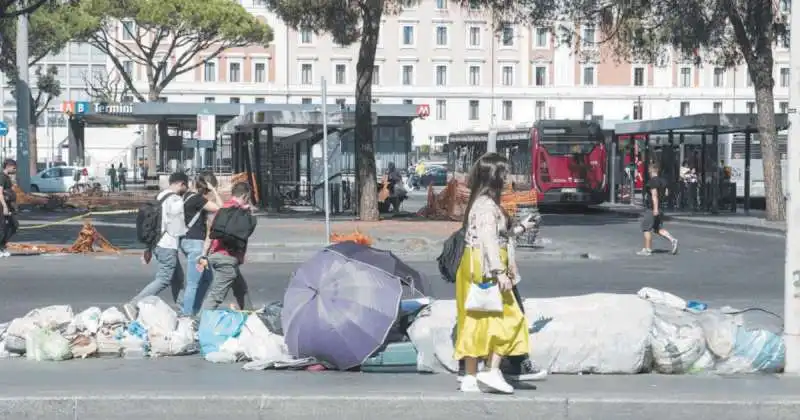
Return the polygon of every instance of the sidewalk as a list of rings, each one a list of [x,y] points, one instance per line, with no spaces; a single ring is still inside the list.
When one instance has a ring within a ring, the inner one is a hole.
[[[26,418],[85,420],[135,419],[150,418],[202,420],[224,418],[251,419],[397,419],[401,418],[479,420],[490,418],[516,419],[679,420],[691,419],[762,420],[780,419],[795,420],[800,409],[800,378],[759,375],[729,377],[678,375],[557,375],[537,384],[538,390],[519,389],[514,396],[458,393],[454,374],[399,374],[285,371],[245,372],[237,365],[218,365],[188,356],[146,360],[96,359],[46,363],[17,360],[0,360],[0,412],[3,418],[11,420]]]
[[[722,211],[716,215],[705,213],[677,212],[665,212],[667,220],[683,223],[704,226],[716,226],[746,231],[785,234],[786,230],[786,226],[785,222],[772,222],[764,219],[764,211],[760,210],[751,210],[748,216],[741,209],[736,213]],[[599,209],[606,211],[634,216],[642,213],[642,208],[639,206],[620,204],[604,203],[595,207]]]

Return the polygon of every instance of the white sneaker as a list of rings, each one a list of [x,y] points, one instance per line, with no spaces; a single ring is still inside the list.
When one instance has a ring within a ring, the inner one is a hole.
[[[514,388],[509,384],[506,381],[503,377],[500,371],[496,369],[492,369],[492,370],[481,372],[476,375],[477,382],[481,391],[493,393],[513,394]]]
[[[0,258],[4,258],[12,256],[10,255],[12,254],[5,249],[0,249]]]
[[[465,375],[461,379],[459,389],[461,392],[472,393],[476,393],[481,392],[478,383],[476,376]]]
[[[650,249],[644,248],[637,252],[637,255],[642,256],[649,256],[653,253],[652,252]]]

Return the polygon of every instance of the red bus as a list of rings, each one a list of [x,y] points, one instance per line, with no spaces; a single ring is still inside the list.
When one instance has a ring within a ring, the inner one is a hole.
[[[511,178],[516,190],[536,190],[540,205],[590,205],[602,203],[608,198],[608,182],[607,178],[608,164],[606,138],[600,125],[594,121],[574,120],[542,120],[527,128],[497,130],[497,152],[509,158],[511,166]],[[487,151],[488,132],[469,131],[450,134],[449,139],[450,162],[457,178],[464,179],[475,160]]]

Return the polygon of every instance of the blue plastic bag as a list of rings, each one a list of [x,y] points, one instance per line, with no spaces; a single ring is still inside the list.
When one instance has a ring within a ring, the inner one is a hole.
[[[247,313],[228,310],[206,310],[202,312],[200,322],[198,329],[198,339],[202,356],[218,351],[224,342],[233,337],[238,337],[247,318]]]

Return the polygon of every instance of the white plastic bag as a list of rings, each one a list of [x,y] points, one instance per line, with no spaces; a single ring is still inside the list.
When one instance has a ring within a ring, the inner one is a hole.
[[[436,346],[436,331],[443,328],[446,333],[446,327],[437,326],[429,308],[424,308],[417,316],[411,325],[408,329],[408,335],[417,350],[417,368],[418,372],[436,373],[446,373],[450,371],[437,357]],[[452,356],[452,342],[448,337],[444,337],[446,346],[448,341],[450,344],[449,352]]]
[[[653,303],[670,307],[681,310],[685,309],[688,303],[683,299],[673,294],[648,287],[646,287],[639,290],[637,294],[641,299],[647,300]]]
[[[6,332],[6,336],[12,336],[24,338],[29,333],[33,331],[38,328],[34,318],[23,317],[21,318],[17,318],[11,321]]]
[[[177,328],[177,314],[171,307],[158,297],[154,296],[150,296],[144,298],[138,302],[137,306],[139,310],[138,320],[147,330],[149,335],[157,335],[166,336]]]
[[[150,335],[150,357],[185,355],[196,352],[198,349],[194,337],[193,320],[190,318],[179,318],[176,330],[164,336],[160,335]]]
[[[690,313],[667,306],[661,305],[653,305],[655,309],[655,317],[650,335],[654,366],[655,370],[660,373],[671,374],[678,374],[687,373],[706,350],[706,341],[704,332],[696,318]]]
[[[247,358],[252,361],[279,361],[291,359],[282,337],[272,333],[258,316],[250,315],[241,330],[239,337],[239,344],[242,351]]]
[[[229,338],[220,346],[219,351],[209,353],[205,357],[206,360],[214,363],[234,363],[238,361],[243,353],[240,343],[238,338]]]
[[[101,325],[106,326],[110,326],[127,323],[127,318],[117,307],[111,307],[102,312],[100,319]]]
[[[697,374],[713,371],[716,363],[714,356],[707,348],[704,352],[695,362],[689,369],[688,373]]]
[[[719,362],[716,367],[717,374],[728,374],[753,373],[757,372],[768,373],[777,373],[783,371],[785,364],[785,344],[782,337],[766,330],[749,330],[740,326],[737,330],[733,352],[730,357]]]
[[[74,317],[68,328],[68,332],[86,332],[90,334],[96,334],[100,328],[102,311],[96,307],[91,307],[81,312]]]
[[[37,326],[41,328],[53,331],[64,327],[71,323],[74,317],[74,313],[70,305],[54,305],[38,309],[35,309],[27,314],[25,318],[33,319]]]
[[[697,315],[697,319],[704,333],[708,349],[718,358],[723,359],[729,358],[733,351],[738,329],[737,320],[735,316],[730,315],[714,310],[709,310]]]
[[[44,329],[37,329],[28,334],[26,338],[26,356],[28,360],[43,361],[58,361],[70,359],[72,355],[69,341],[56,332],[51,331]]]

